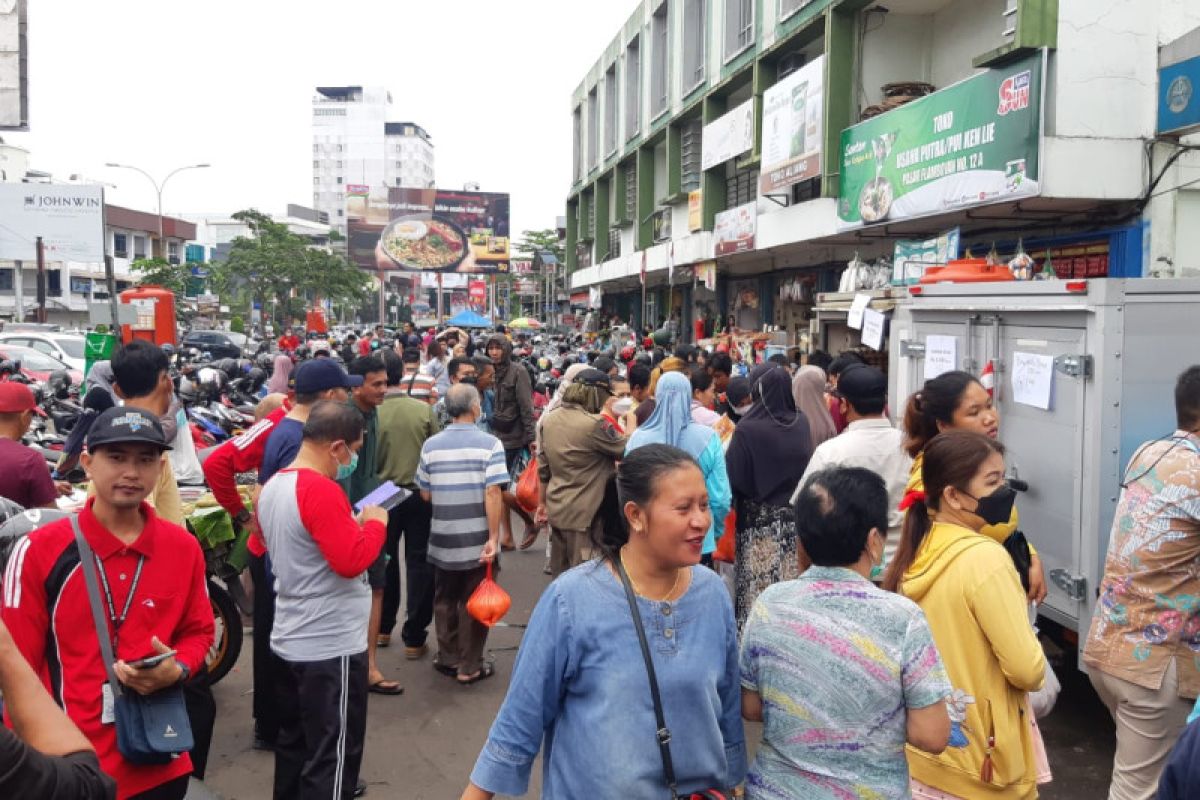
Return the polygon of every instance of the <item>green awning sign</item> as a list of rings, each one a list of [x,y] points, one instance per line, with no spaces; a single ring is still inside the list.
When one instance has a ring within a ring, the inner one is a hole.
[[[994,68],[844,130],[841,136],[841,171],[838,209],[840,230],[943,213],[971,206],[1008,201],[1039,194],[1043,53],[1037,53],[1005,66]]]

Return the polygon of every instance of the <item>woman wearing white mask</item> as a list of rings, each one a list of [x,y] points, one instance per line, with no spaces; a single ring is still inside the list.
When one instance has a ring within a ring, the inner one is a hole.
[[[712,554],[716,547],[716,531],[724,529],[724,521],[732,503],[732,495],[726,472],[724,453],[720,437],[713,428],[694,422],[691,415],[692,385],[688,377],[681,373],[670,372],[663,375],[657,384],[655,409],[647,421],[632,434],[626,449],[626,453],[649,444],[668,444],[687,451],[697,462],[704,476],[712,521],[702,547],[702,564],[712,566]]]

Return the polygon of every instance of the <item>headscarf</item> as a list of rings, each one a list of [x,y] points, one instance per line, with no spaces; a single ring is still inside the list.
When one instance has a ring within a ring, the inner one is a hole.
[[[626,452],[651,444],[666,444],[685,450],[697,460],[707,446],[711,437],[716,435],[712,428],[693,422],[691,415],[691,383],[686,376],[678,372],[669,372],[658,382],[655,408],[647,421],[632,434]]]
[[[581,363],[579,364],[572,364],[565,372],[553,396],[543,411],[537,422],[537,429],[540,430],[543,422],[549,413],[560,406],[563,401],[563,396],[566,390],[572,383],[577,375],[584,370],[589,368],[588,363]]]
[[[285,354],[280,354],[275,357],[271,376],[267,383],[268,393],[287,394],[289,381],[293,366],[292,358]]]
[[[814,449],[827,440],[837,435],[837,431],[824,396],[826,381],[825,372],[819,366],[809,365],[800,368],[792,382],[792,392],[796,408],[803,412],[808,420]]]
[[[758,502],[779,506],[785,506],[803,474],[813,451],[810,428],[805,414],[796,409],[787,370],[773,363],[757,366],[750,374],[754,404],[737,425],[727,452],[727,470],[731,486],[736,494]]]

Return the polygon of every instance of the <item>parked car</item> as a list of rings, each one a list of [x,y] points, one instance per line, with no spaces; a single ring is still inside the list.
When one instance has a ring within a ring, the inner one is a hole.
[[[192,330],[181,342],[180,347],[189,348],[193,347],[201,351],[210,353],[213,358],[242,358],[247,339],[243,334],[231,332],[214,330]]]
[[[7,326],[4,333],[0,333],[0,343],[5,343],[32,348],[66,364],[73,369],[83,372],[85,366],[85,340],[83,336],[63,333],[24,330],[12,331],[12,326]]]
[[[38,350],[3,341],[0,345],[0,360],[17,361],[21,362],[21,373],[32,381],[44,384],[48,382],[52,373],[65,370],[71,377],[72,385],[79,386],[83,381],[83,372]]]

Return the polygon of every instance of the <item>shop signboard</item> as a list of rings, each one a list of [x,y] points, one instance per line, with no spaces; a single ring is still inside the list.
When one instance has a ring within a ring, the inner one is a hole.
[[[747,203],[716,214],[714,227],[715,255],[722,256],[754,250],[757,224],[757,201]]]
[[[482,315],[486,313],[487,307],[487,283],[482,280],[471,280],[468,285],[469,301],[470,308],[477,313]]]
[[[696,232],[701,230],[703,225],[702,216],[702,190],[695,190],[688,193],[688,224],[689,232]]]
[[[652,224],[652,239],[655,243],[659,243],[669,241],[672,235],[672,208],[663,208],[654,213],[651,220]]]
[[[1188,132],[1200,127],[1200,55],[1163,67],[1159,69],[1158,105],[1158,133],[1176,135]]]
[[[763,96],[762,153],[760,187],[762,194],[769,194],[820,175],[822,166],[822,143],[824,136],[823,101],[824,56],[820,56],[767,89]]]
[[[702,139],[702,169],[707,170],[745,153],[752,149],[754,131],[753,118],[754,102],[751,98],[703,128]]]
[[[36,238],[42,237],[45,261],[53,262],[72,261],[98,264],[104,260],[104,207],[102,187],[91,185],[63,185],[27,183],[0,183],[0,260],[17,260],[34,261],[36,257]]]
[[[452,273],[509,272],[509,194],[410,188],[370,188],[368,195],[348,195],[346,199],[349,254],[353,262],[372,271],[396,271]]]
[[[959,257],[960,245],[960,229],[956,227],[933,238],[922,240],[898,240],[894,248],[892,284],[897,286],[918,284],[928,266],[944,265]]]
[[[925,216],[977,205],[1012,200],[1039,194],[1043,70],[1043,53],[1037,53],[1005,66],[987,71],[844,130],[841,137],[841,171],[838,210],[840,230]]]

